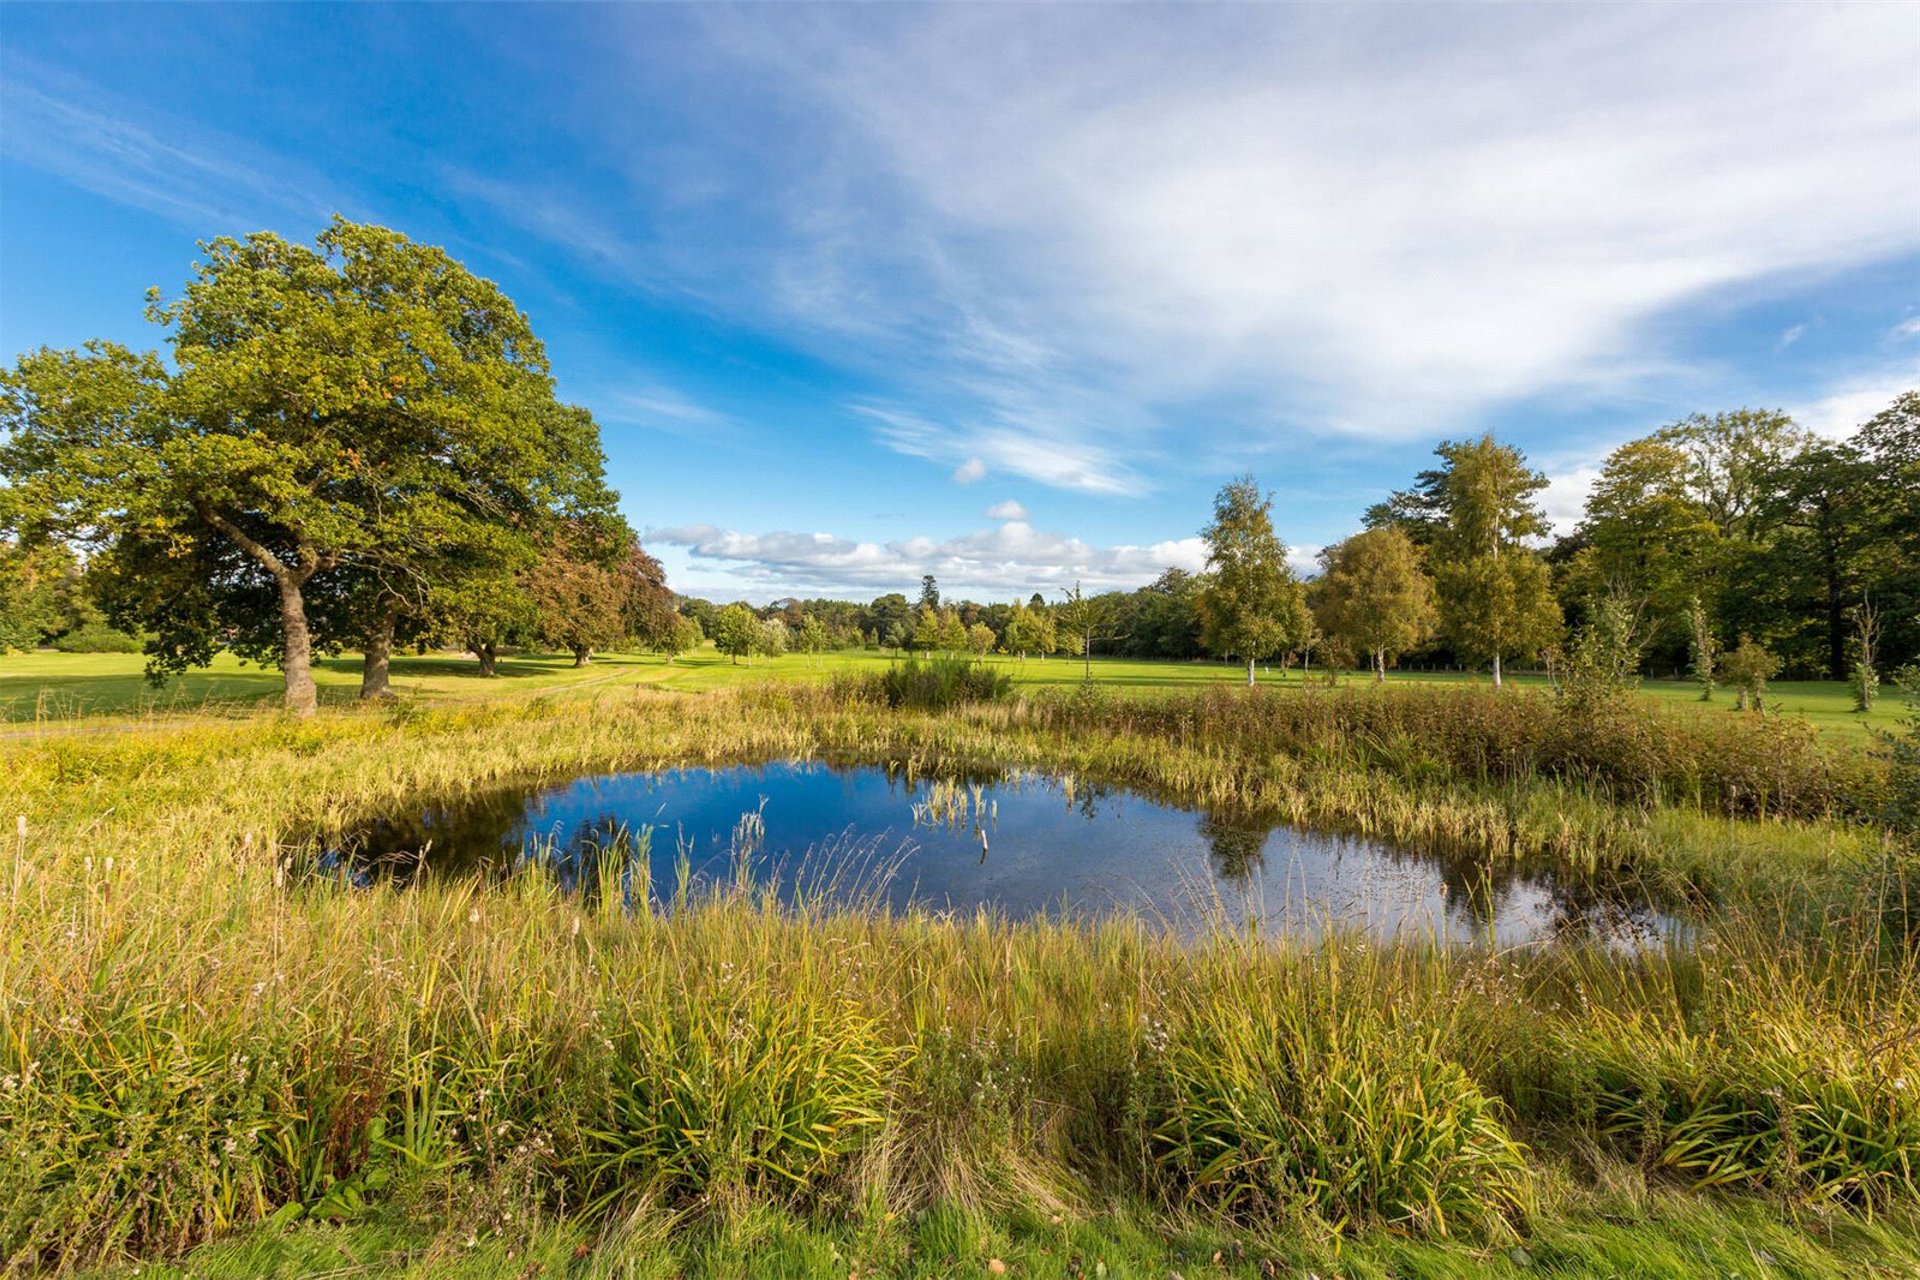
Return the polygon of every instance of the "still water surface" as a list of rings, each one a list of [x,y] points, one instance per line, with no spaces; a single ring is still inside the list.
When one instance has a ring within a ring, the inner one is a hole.
[[[887,768],[791,763],[606,775],[465,800],[374,823],[330,842],[324,865],[359,879],[471,873],[538,858],[569,888],[591,890],[612,849],[628,896],[664,900],[690,872],[693,892],[731,880],[744,862],[758,882],[777,881],[784,895],[875,896],[895,909],[916,905],[964,912],[986,905],[1012,916],[1130,910],[1188,932],[1220,917],[1270,933],[1316,936],[1332,924],[1373,934],[1512,944],[1583,935],[1630,947],[1675,927],[1634,894],[1558,882],[1551,875],[1496,871],[1374,842],[1213,814],[1156,802],[1136,793],[1037,774],[1012,774],[974,785],[906,778]]]

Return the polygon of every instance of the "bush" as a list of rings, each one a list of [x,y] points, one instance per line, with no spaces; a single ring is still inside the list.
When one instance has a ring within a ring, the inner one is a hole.
[[[126,654],[143,652],[143,642],[140,637],[100,624],[89,624],[65,633],[52,641],[52,647],[62,653],[103,653]]]
[[[992,702],[1004,698],[1011,690],[1012,680],[1009,675],[995,671],[984,664],[959,657],[936,656],[925,661],[911,655],[905,662],[892,667],[880,677],[882,697],[891,706],[922,710],[939,710],[962,703]]]

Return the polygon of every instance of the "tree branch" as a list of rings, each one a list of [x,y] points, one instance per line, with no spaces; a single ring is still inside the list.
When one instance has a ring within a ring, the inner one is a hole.
[[[260,562],[277,578],[288,576],[292,572],[279,557],[213,508],[208,502],[196,501],[195,506],[200,517],[228,536],[248,554]]]

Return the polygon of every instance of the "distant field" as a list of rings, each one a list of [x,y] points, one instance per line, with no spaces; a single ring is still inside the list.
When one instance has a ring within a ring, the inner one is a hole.
[[[812,661],[796,654],[737,665],[708,647],[669,663],[657,655],[601,654],[587,667],[575,668],[569,655],[514,655],[501,658],[496,679],[482,679],[472,658],[453,654],[398,657],[393,662],[393,686],[397,695],[435,701],[469,698],[508,698],[642,685],[696,691],[753,682],[818,680],[835,671],[883,669],[897,659],[871,652],[832,653]],[[140,655],[37,653],[0,656],[0,719],[14,724],[94,718],[120,719],[213,712],[241,712],[272,705],[281,693],[280,673],[221,654],[213,666],[154,687],[145,683]],[[1769,687],[1769,704],[1828,730],[1863,737],[1868,726],[1892,729],[1902,714],[1897,691],[1887,690],[1870,716],[1853,713],[1848,689],[1838,682],[1779,682]],[[1243,668],[1224,663],[1095,659],[1092,678],[1104,686],[1145,693],[1244,680]],[[988,659],[1026,685],[1072,685],[1083,679],[1081,662],[1060,658],[1019,660],[998,656]],[[315,675],[323,705],[354,702],[361,674],[358,657],[339,657],[318,662]],[[1692,708],[1699,705],[1694,685],[1673,681],[1647,681],[1641,695]],[[1395,682],[1485,683],[1481,674],[1403,672],[1390,677]],[[1262,673],[1262,684],[1300,684],[1300,673]],[[1512,683],[1543,686],[1544,677],[1518,676]],[[1722,691],[1714,705],[1731,710],[1731,694]]]

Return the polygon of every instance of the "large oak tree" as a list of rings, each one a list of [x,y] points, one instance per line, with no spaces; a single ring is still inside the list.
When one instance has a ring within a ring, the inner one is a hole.
[[[169,302],[150,294],[149,318],[168,329],[173,365],[108,344],[29,354],[0,379],[5,435],[0,468],[15,490],[14,520],[28,534],[66,537],[100,555],[123,592],[107,601],[118,622],[150,631],[153,673],[199,664],[233,638],[272,650],[284,672],[286,706],[304,714],[316,705],[310,664],[315,647],[366,647],[371,657],[390,648],[396,619],[425,609],[450,578],[508,574],[530,562],[545,526],[611,509],[596,426],[585,412],[558,402],[542,346],[506,295],[444,253],[391,231],[336,219],[310,248],[267,233],[210,241],[182,294]],[[308,600],[324,596],[328,607],[317,617]]]

